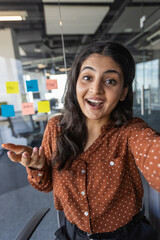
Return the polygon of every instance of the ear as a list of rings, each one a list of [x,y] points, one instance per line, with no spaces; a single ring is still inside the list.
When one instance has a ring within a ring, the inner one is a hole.
[[[123,89],[123,90],[120,97],[120,101],[124,101],[128,92],[128,86],[124,88]]]

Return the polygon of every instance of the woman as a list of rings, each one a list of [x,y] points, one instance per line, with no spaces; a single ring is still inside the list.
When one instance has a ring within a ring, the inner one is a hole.
[[[69,240],[92,239],[117,239],[142,240],[157,239],[156,234],[141,212],[143,192],[143,188],[138,169],[138,167],[152,187],[160,191],[160,135],[148,127],[146,123],[140,119],[132,117],[132,107],[133,97],[132,84],[135,74],[135,64],[133,58],[127,49],[118,43],[101,41],[97,41],[85,48],[74,61],[68,79],[64,102],[64,111],[62,115],[55,117],[48,122],[40,150],[36,147],[32,150],[30,147],[10,144],[5,144],[2,146],[9,150],[8,155],[12,161],[18,161],[26,167],[28,174],[28,180],[33,187],[41,191],[48,192],[53,190],[55,205],[56,209],[63,211],[66,217],[66,224],[56,231],[57,239]]]

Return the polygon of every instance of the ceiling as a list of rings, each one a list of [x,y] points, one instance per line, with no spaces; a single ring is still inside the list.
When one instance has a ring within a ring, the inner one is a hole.
[[[137,62],[143,61],[145,52],[145,59],[148,60],[154,58],[155,54],[160,53],[160,0],[110,0],[64,0],[0,0],[0,11],[25,11],[26,19],[20,22],[0,22],[0,29],[8,28],[12,28],[15,33],[18,42],[20,58],[24,69],[30,71],[42,71],[39,64],[48,71],[52,71],[58,73],[65,70],[65,68],[70,68],[73,60],[78,52],[80,52],[84,45],[88,44],[94,38],[111,40],[121,42],[130,49],[134,56]]]

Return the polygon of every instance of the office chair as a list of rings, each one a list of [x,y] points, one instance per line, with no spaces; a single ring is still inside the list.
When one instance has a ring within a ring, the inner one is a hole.
[[[65,216],[63,211],[57,210],[57,218],[58,228],[62,227],[61,226],[65,225]]]
[[[51,208],[43,208],[45,209],[41,209],[35,213],[25,226],[21,231],[16,238],[16,240],[29,240],[32,235],[40,223],[42,219],[43,219],[50,209]]]
[[[32,115],[29,115],[30,120],[29,122],[31,126],[31,127],[28,126],[25,121],[23,117],[15,118],[8,117],[9,125],[10,129],[11,127],[12,136],[16,138],[20,138],[22,137],[27,139],[27,143],[30,147],[31,146],[35,145],[39,147],[41,145],[41,141],[43,136],[41,132],[40,134],[40,126],[38,125],[35,126],[34,122],[32,118]],[[16,119],[20,120],[19,121],[17,124]],[[23,128],[23,131],[20,130],[20,126],[22,130]],[[25,128],[25,132],[24,130]]]

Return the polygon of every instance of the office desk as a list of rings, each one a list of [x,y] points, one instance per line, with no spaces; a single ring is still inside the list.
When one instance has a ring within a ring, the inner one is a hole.
[[[52,110],[58,112],[62,112],[62,111],[64,107],[65,106],[61,103],[57,106],[52,107]]]
[[[45,129],[46,125],[48,121],[48,114],[37,114],[32,116],[33,121],[38,122],[39,122],[40,126],[40,132],[43,133]]]
[[[4,127],[4,126],[8,127],[9,125],[9,121],[7,120],[0,120],[0,127]]]

